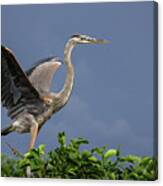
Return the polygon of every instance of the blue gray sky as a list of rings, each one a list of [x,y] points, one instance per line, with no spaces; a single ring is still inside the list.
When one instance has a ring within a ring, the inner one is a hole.
[[[63,59],[64,46],[69,37],[75,33],[84,33],[99,38],[112,40],[109,45],[85,45],[77,46],[73,52],[72,61],[75,67],[75,83],[72,95],[68,104],[59,112],[52,117],[43,127],[37,139],[36,147],[42,143],[46,144],[47,151],[57,146],[57,133],[62,131],[66,132],[68,140],[75,137],[83,137],[89,140],[91,144],[83,147],[89,149],[96,146],[101,146],[108,144],[110,148],[117,148],[120,144],[123,154],[153,155],[153,6],[153,2],[141,2],[119,3],[80,4],[60,4],[38,5],[16,5],[2,6],[1,12],[2,18],[2,43],[12,49],[20,62],[23,69],[28,69],[38,60],[49,56],[56,55]],[[2,152],[10,153],[9,149],[5,146],[5,141],[23,152],[27,150],[29,139],[29,134],[20,135],[16,133],[11,134],[2,138]],[[52,90],[57,92],[62,88],[66,74],[65,66],[63,64],[54,78]],[[7,126],[10,120],[7,116],[6,110],[2,107],[2,127]]]

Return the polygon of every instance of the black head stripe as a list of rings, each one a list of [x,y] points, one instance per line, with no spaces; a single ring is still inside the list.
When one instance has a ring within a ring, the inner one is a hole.
[[[70,37],[72,38],[80,38],[81,36],[81,34],[75,34]]]

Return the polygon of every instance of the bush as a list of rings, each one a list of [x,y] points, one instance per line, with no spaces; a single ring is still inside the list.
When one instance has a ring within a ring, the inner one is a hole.
[[[88,141],[82,138],[72,139],[68,145],[66,143],[66,137],[64,132],[58,134],[59,147],[45,154],[45,145],[41,145],[37,148],[31,150],[22,156],[18,155],[17,159],[12,159],[3,154],[1,156],[1,173],[3,177],[27,177],[50,178],[80,179],[98,179],[121,180],[153,180],[157,179],[157,161],[153,158],[146,156],[142,157],[133,155],[123,156],[120,155],[120,151],[117,149],[112,149],[106,150],[106,146],[100,147],[102,148],[97,147],[91,150],[92,151],[84,150],[82,151],[79,149],[81,144],[88,144]]]

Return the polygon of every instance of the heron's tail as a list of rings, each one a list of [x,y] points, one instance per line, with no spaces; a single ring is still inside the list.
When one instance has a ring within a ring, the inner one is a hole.
[[[14,130],[14,128],[11,124],[11,126],[4,128],[1,130],[1,135],[4,136],[8,134]]]

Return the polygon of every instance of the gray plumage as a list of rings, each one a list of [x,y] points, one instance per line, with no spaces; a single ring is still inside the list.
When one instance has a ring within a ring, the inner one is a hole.
[[[2,60],[1,69],[2,76],[1,93],[1,97],[2,105],[7,108],[8,112],[8,116],[12,119],[16,119],[22,112],[31,112],[31,114],[37,114],[43,112],[44,104],[42,100],[40,98],[39,94],[35,88],[33,86],[25,74],[20,67],[15,57],[10,50],[2,46],[1,49],[1,62]],[[28,108],[31,102],[33,106],[33,110],[29,110]]]

